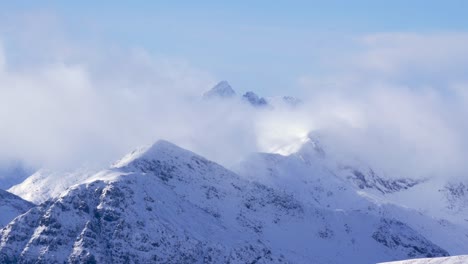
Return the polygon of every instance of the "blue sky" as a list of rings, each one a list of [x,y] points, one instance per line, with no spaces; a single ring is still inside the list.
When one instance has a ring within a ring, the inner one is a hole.
[[[254,90],[267,95],[282,93],[298,94],[298,79],[302,76],[310,74],[318,75],[330,71],[325,63],[327,54],[335,54],[355,48],[352,41],[354,37],[369,34],[393,32],[427,33],[438,32],[466,32],[468,27],[467,1],[368,1],[159,1],[12,1],[0,3],[0,14],[4,16],[33,12],[41,12],[56,15],[60,25],[69,37],[81,41],[93,41],[128,47],[142,48],[157,56],[165,56],[183,59],[200,68],[212,73],[216,78],[229,80],[239,91]]]

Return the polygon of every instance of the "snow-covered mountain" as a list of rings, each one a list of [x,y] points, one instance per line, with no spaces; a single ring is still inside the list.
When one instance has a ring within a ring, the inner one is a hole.
[[[88,169],[81,168],[73,171],[55,171],[44,169],[39,170],[20,183],[11,187],[8,191],[26,200],[36,204],[39,204],[51,198],[56,197],[73,185],[82,183],[96,172]]]
[[[0,228],[3,227],[19,215],[24,213],[28,210],[34,206],[33,204],[24,200],[19,197],[12,194],[6,191],[0,189]]]
[[[86,178],[83,183],[75,185],[59,196],[47,201],[18,217],[0,231],[0,262],[89,263],[272,263],[367,263],[421,257],[447,256],[468,243],[468,232],[459,226],[448,223],[442,229],[439,222],[413,210],[379,202],[376,197],[370,197],[348,179],[337,175],[320,161],[323,157],[316,144],[310,146],[314,152],[301,152],[288,156],[260,154],[251,158],[252,174],[243,173],[239,175],[194,153],[180,148],[166,141],[159,141],[151,147],[132,152],[109,168]],[[293,176],[287,182],[286,175]],[[435,227],[442,231],[432,232]]]
[[[260,108],[267,107],[271,109],[278,107],[282,108],[287,107],[296,107],[301,104],[301,100],[294,97],[289,96],[269,97],[265,98],[260,96],[252,91],[248,91],[238,98],[235,91],[227,81],[221,81],[209,90],[203,94],[203,98],[208,99],[237,99],[247,103],[252,106]]]
[[[464,264],[468,263],[468,255],[462,255],[458,256],[447,257],[437,258],[427,258],[419,259],[407,260],[391,262],[381,263],[379,264]]]
[[[345,210],[358,210],[367,211],[371,214],[389,215],[407,224],[452,254],[464,254],[468,250],[466,246],[468,234],[467,210],[463,210],[466,203],[464,184],[443,184],[437,179],[418,179],[386,177],[384,173],[378,171],[361,162],[345,163],[329,155],[325,149],[316,138],[312,137],[307,139],[299,150],[289,155],[283,155],[268,153],[259,153],[253,154],[234,167],[234,171],[246,178],[252,180],[258,180],[272,188],[283,190],[290,193],[295,193],[301,201],[309,201],[318,206],[329,208],[341,208]]]

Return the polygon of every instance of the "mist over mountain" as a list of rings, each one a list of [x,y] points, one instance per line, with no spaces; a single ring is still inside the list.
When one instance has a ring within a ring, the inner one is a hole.
[[[467,1],[379,1],[361,0],[337,3],[304,1],[290,2],[239,1],[225,2],[200,1],[183,3],[155,1],[128,2],[28,1],[4,1],[0,3],[0,263],[334,263],[464,263],[468,252],[468,32]]]
[[[16,184],[20,183],[33,173],[35,169],[28,166],[20,161],[8,161],[0,163],[0,189],[7,189]]]
[[[20,176],[2,197],[3,208],[9,212],[4,218],[0,236],[0,260],[6,263],[38,261],[87,263],[164,262],[195,263],[201,261],[208,263],[248,262],[279,263],[307,263],[311,260],[321,263],[341,263],[347,261],[371,263],[412,258],[439,257],[465,254],[468,234],[467,218],[468,198],[468,182],[450,167],[447,175],[441,173],[445,167],[436,167],[439,163],[411,166],[411,159],[396,168],[391,165],[396,161],[382,162],[381,157],[370,156],[376,143],[372,133],[363,141],[362,129],[350,123],[337,127],[324,125],[318,121],[330,114],[320,112],[308,99],[296,100],[289,96],[264,98],[250,92],[240,97],[225,80],[192,98],[173,97],[179,102],[190,106],[187,110],[176,108],[187,123],[180,127],[191,128],[180,134],[174,133],[169,137],[210,155],[230,169],[166,141],[158,141],[153,145],[137,149],[111,165],[54,167],[45,165],[21,182]],[[347,122],[360,122],[356,112]],[[172,119],[168,131],[174,131]]]
[[[165,138],[229,167],[251,152],[268,152],[300,140],[311,131],[322,131],[332,151],[346,158],[352,156],[365,160],[385,169],[392,175],[425,177],[429,176],[450,177],[462,177],[468,170],[464,161],[466,154],[466,98],[463,80],[455,81],[446,89],[429,86],[400,85],[388,77],[366,76],[367,72],[340,69],[335,77],[326,75],[319,78],[301,78],[302,94],[293,96],[286,88],[282,93],[263,92],[269,87],[259,87],[249,93],[247,89],[224,81],[218,84],[215,76],[186,62],[157,57],[144,50],[120,50],[113,53],[82,49],[70,45],[71,50],[67,57],[51,54],[59,63],[39,60],[38,65],[29,68],[16,65],[7,48],[2,49],[2,63],[0,79],[3,84],[0,101],[3,124],[1,140],[0,160],[19,160],[32,168],[52,167],[63,171],[85,166],[96,169],[104,167],[136,146],[149,144],[159,138]],[[381,38],[392,40],[391,36],[375,36],[369,52],[373,50],[382,58],[381,63],[387,63],[397,69],[401,62],[382,53],[380,48]],[[232,100],[216,98],[204,101],[203,94],[215,93],[225,90]],[[427,37],[408,37],[408,41],[418,43]],[[395,40],[393,49],[404,48],[404,44]],[[443,35],[426,38],[444,39]],[[451,47],[453,41],[446,41],[446,46]],[[357,55],[368,59],[368,53]],[[391,75],[400,76],[398,70]],[[336,65],[346,65],[337,60]],[[252,104],[259,107],[246,107]]]

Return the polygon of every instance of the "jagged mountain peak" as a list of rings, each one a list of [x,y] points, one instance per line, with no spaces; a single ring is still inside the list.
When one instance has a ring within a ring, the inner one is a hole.
[[[248,102],[252,105],[258,107],[267,106],[268,104],[268,103],[265,98],[261,97],[260,97],[255,93],[251,91],[249,91],[245,93],[242,98]]]
[[[227,81],[223,80],[218,83],[209,90],[202,95],[204,99],[216,98],[221,99],[232,99],[234,98],[248,103],[252,106],[257,107],[266,107],[269,109],[273,109],[277,107],[282,108],[286,107],[290,108],[294,108],[302,104],[302,100],[291,96],[263,97],[252,91],[245,92],[242,96],[238,96],[234,90],[231,86]]]
[[[217,97],[222,98],[229,98],[233,97],[237,94],[236,93],[232,88],[230,84],[227,81],[223,80],[218,83],[212,88],[204,94],[204,97],[207,98]]]

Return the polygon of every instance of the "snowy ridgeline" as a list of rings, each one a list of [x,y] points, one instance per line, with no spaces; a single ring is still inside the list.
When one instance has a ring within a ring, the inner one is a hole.
[[[318,143],[310,138],[298,152],[285,156],[274,154],[255,154],[237,165],[234,172],[187,150],[182,149],[166,141],[159,141],[151,147],[134,151],[108,169],[95,173],[72,173],[65,175],[55,188],[41,188],[41,181],[52,183],[44,173],[11,189],[31,200],[47,200],[14,219],[0,231],[0,263],[33,262],[39,260],[45,263],[126,263],[130,262],[151,263],[370,263],[421,257],[434,257],[463,253],[468,243],[466,226],[398,205],[396,197],[400,194],[413,191],[428,182],[405,179],[386,179],[362,165],[349,165],[335,164]],[[461,212],[454,210],[451,215],[454,220]],[[438,191],[442,198],[448,194]],[[25,192],[29,188],[36,191]]]

